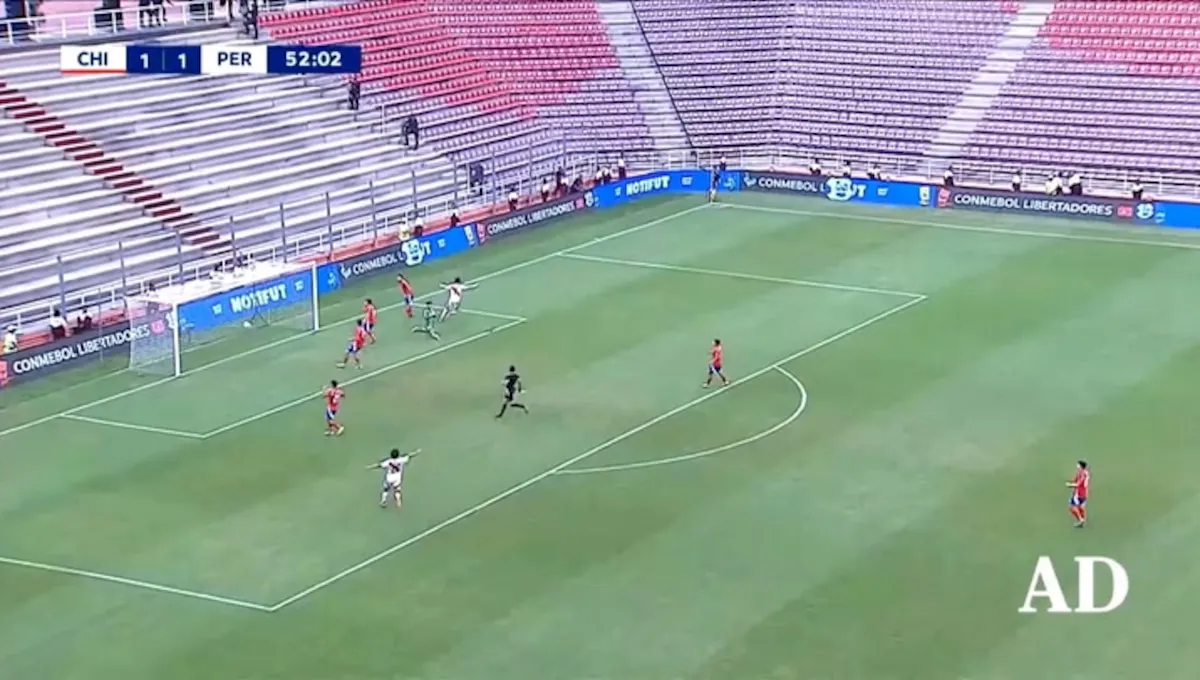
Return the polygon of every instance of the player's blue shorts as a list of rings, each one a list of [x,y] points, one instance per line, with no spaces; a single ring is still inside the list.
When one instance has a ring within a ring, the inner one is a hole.
[[[1087,497],[1082,497],[1076,494],[1072,494],[1070,501],[1070,507],[1079,507],[1081,508],[1086,506],[1087,501]]]
[[[411,306],[414,301],[414,295],[404,295],[404,302],[407,306]]]
[[[368,322],[364,322],[364,328],[365,332],[369,333],[373,333],[373,331],[375,324]]]
[[[346,351],[348,355],[357,355],[359,349],[356,343],[352,342],[347,345]]]
[[[721,364],[717,363],[712,363],[714,364],[710,364],[709,371],[709,375],[717,375],[721,374],[722,368]]]
[[[337,410],[328,408],[326,410],[326,420],[331,421],[335,420],[337,415]]]

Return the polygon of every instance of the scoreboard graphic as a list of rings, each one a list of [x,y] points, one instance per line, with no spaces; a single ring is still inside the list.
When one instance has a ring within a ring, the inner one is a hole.
[[[94,45],[62,46],[60,54],[60,70],[63,75],[144,74],[223,75],[244,74],[275,75],[334,74],[358,74],[362,69],[362,51],[360,46],[336,45],[184,45],[107,43]]]

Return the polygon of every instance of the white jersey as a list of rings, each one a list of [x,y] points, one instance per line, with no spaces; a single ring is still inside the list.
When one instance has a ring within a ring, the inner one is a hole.
[[[385,482],[390,486],[398,488],[402,480],[404,468],[410,459],[410,456],[402,455],[396,458],[389,458],[384,460],[379,463],[379,467],[385,471]]]
[[[448,297],[450,302],[455,303],[460,302],[462,298],[464,289],[463,284],[453,283],[447,286]]]

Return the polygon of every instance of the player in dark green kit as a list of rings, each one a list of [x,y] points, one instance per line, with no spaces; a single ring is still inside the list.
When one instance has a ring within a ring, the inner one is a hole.
[[[441,340],[436,328],[439,318],[439,313],[433,306],[431,301],[426,301],[422,311],[422,315],[423,325],[415,327],[411,330],[415,333],[425,333],[435,340]]]

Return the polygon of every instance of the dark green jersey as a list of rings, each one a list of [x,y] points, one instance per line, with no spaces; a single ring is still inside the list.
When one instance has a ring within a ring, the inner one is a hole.
[[[423,320],[426,328],[431,328],[436,325],[439,317],[439,312],[431,306],[426,306],[423,312]]]

